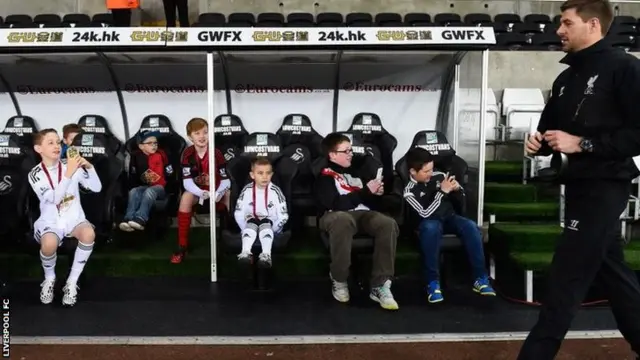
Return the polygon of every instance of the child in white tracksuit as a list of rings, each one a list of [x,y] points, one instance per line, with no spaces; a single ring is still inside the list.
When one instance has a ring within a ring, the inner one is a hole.
[[[273,171],[269,160],[265,158],[259,158],[252,162],[250,175],[253,181],[245,186],[238,198],[234,213],[235,220],[241,230],[242,242],[242,249],[237,259],[243,263],[252,263],[253,259],[251,249],[256,239],[259,239],[263,251],[259,256],[259,266],[267,268],[272,266],[271,251],[274,237],[281,232],[289,217],[285,197],[281,189],[271,182]]]

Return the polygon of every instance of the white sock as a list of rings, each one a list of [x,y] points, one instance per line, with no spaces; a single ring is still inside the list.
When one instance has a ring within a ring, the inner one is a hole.
[[[73,264],[67,281],[68,284],[76,285],[79,277],[82,273],[86,263],[88,260],[93,250],[94,242],[88,245],[79,241],[75,252]]]
[[[254,229],[255,225],[251,224],[247,224],[249,225],[244,229],[243,229],[241,234],[242,238],[242,248],[241,253],[250,253],[253,245],[255,241],[257,234],[256,230]]]
[[[40,257],[42,265],[42,266],[44,270],[45,279],[55,279],[56,277],[55,269],[57,258],[57,254],[55,253],[50,256],[45,256],[40,250]]]
[[[259,240],[261,244],[262,249],[262,253],[269,255],[271,255],[272,246],[274,237],[274,234],[269,224],[264,224],[260,226],[259,233]]]

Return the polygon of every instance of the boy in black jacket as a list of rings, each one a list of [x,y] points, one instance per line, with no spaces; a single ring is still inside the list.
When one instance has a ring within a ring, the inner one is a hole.
[[[427,285],[428,300],[431,304],[443,301],[439,280],[439,263],[441,242],[444,233],[454,233],[461,239],[467,251],[474,275],[473,291],[481,295],[495,296],[495,292],[491,286],[485,268],[485,259],[481,232],[475,222],[456,213],[456,208],[461,208],[464,200],[464,192],[454,176],[434,171],[434,158],[427,150],[420,148],[412,148],[405,157],[409,169],[410,179],[404,190],[404,198],[411,210],[411,219],[418,229],[420,246],[422,252],[424,277]]]
[[[379,303],[382,308],[389,310],[397,310],[398,306],[390,290],[393,275],[397,238],[400,230],[394,219],[374,210],[379,196],[383,194],[384,190],[382,181],[378,179],[364,180],[351,165],[353,154],[349,138],[339,133],[333,133],[324,137],[322,145],[330,164],[323,169],[315,184],[316,190],[317,202],[323,213],[319,223],[320,229],[328,234],[331,254],[330,275],[332,282],[332,294],[338,302],[348,302],[350,298],[347,282],[350,265],[353,237],[359,231],[375,238],[372,269],[370,298]]]
[[[158,148],[157,132],[145,131],[138,135],[137,141],[139,149],[135,151],[131,154],[129,180],[130,178],[130,189],[128,199],[128,204],[124,220],[118,225],[121,230],[129,232],[136,230],[144,230],[144,227],[149,218],[150,212],[157,199],[161,199],[166,195],[165,190],[167,179],[174,172],[164,151]]]

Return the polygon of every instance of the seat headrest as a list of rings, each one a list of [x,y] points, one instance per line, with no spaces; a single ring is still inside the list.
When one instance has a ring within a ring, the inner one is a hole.
[[[76,147],[80,153],[80,155],[88,160],[96,159],[107,155],[107,139],[105,134],[93,133],[82,133],[75,137],[73,141],[72,146]]]
[[[382,133],[386,133],[386,131],[383,127],[381,123],[380,117],[376,114],[372,113],[359,113],[354,116],[351,126],[348,131],[355,133],[368,135],[369,134]]]
[[[311,124],[309,117],[303,114],[290,114],[284,117],[281,127],[277,133],[284,135],[292,135],[311,134],[315,132]]]
[[[224,136],[233,136],[237,134],[242,134],[246,133],[241,120],[237,115],[230,114],[226,114],[217,116],[214,120],[214,134]]]
[[[0,133],[0,159],[5,160],[11,162],[15,159],[19,159],[25,154],[24,150],[21,146],[20,142],[20,138],[17,134],[13,133]]]
[[[20,137],[26,134],[30,136],[34,134],[38,131],[35,125],[35,120],[28,116],[14,116],[9,118],[5,126],[4,133],[11,133],[16,134]]]
[[[362,156],[369,155],[374,157],[379,158],[379,149],[376,148],[375,145],[365,143],[362,138],[359,134],[355,134],[351,132],[338,132],[350,139],[351,146],[354,156]]]
[[[153,115],[148,115],[142,120],[139,132],[148,131],[156,132],[161,135],[167,135],[174,132],[170,121],[168,117],[164,115],[160,114],[155,114]]]
[[[93,133],[98,133],[103,134],[112,135],[108,125],[107,120],[103,116],[97,115],[84,115],[78,120],[77,124],[82,128],[84,132]]]
[[[242,156],[251,157],[266,157],[272,161],[279,157],[281,152],[281,147],[279,139],[275,134],[269,133],[253,133],[250,134],[246,143],[243,148]]]
[[[412,147],[419,147],[429,151],[433,155],[440,158],[444,158],[452,156],[456,154],[455,150],[451,146],[443,133],[435,130],[427,130],[423,131],[417,132],[412,142]]]

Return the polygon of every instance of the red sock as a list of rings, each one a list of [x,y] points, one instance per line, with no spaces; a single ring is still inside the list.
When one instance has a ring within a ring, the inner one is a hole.
[[[178,211],[178,241],[180,247],[186,248],[188,244],[188,239],[191,222],[191,212],[182,212]]]

